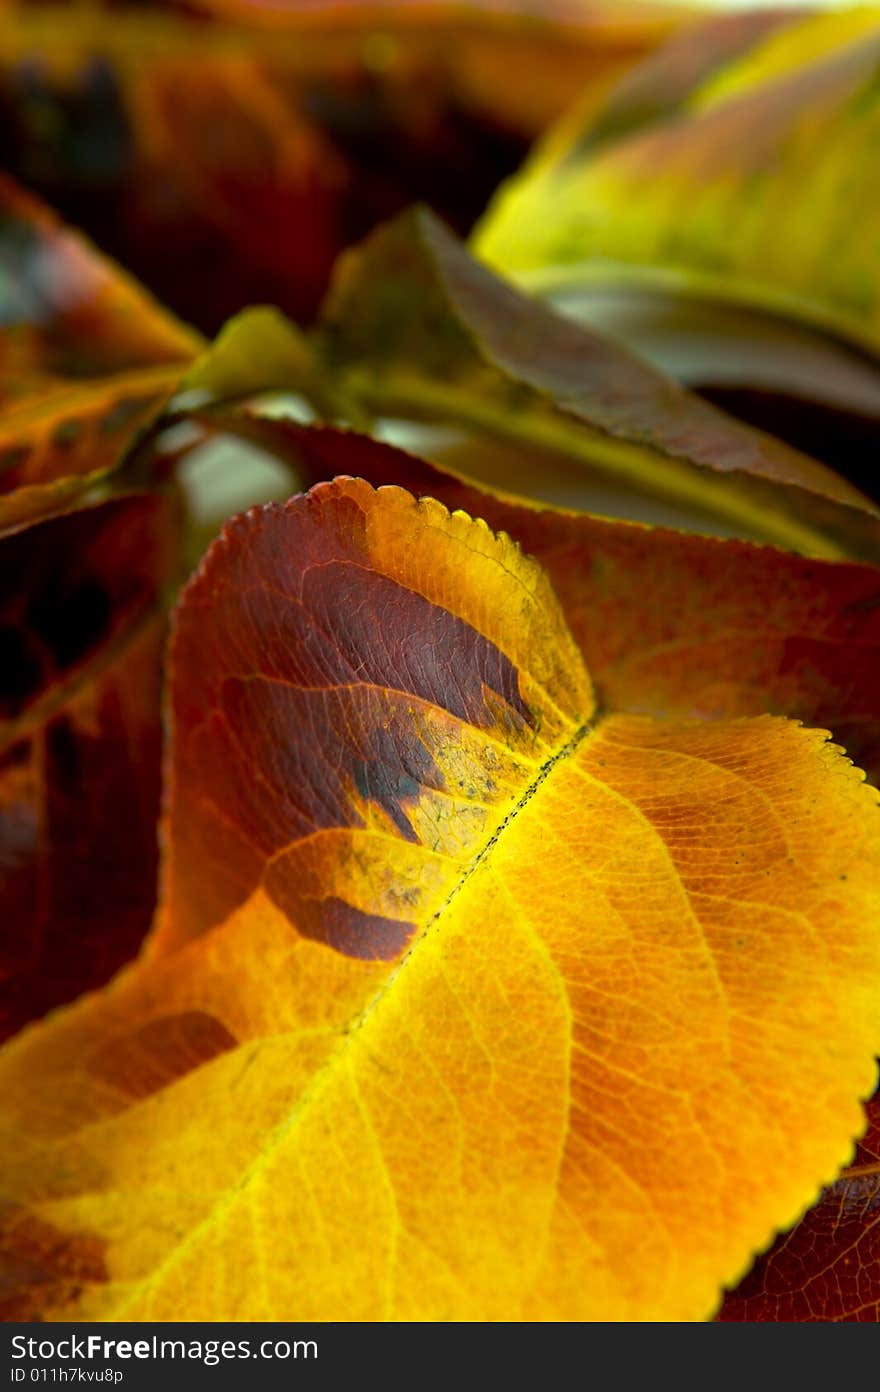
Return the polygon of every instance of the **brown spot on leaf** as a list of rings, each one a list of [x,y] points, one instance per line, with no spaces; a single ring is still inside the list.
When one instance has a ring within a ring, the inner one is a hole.
[[[39,1319],[54,1308],[71,1307],[84,1285],[106,1282],[108,1278],[105,1262],[105,1243],[99,1237],[84,1233],[64,1233],[16,1204],[0,1201],[0,1319],[7,1321],[23,1321]]]
[[[204,1011],[192,1010],[152,1020],[131,1033],[116,1037],[88,1059],[89,1072],[133,1098],[144,1098],[167,1087],[174,1081],[236,1046],[236,1038],[219,1020]]]

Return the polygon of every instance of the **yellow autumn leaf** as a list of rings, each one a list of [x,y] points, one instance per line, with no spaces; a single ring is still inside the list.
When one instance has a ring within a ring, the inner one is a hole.
[[[880,995],[878,796],[822,733],[771,717],[710,723],[665,721],[598,710],[588,674],[545,573],[506,537],[429,499],[344,478],[230,523],[179,606],[172,655],[172,758],[162,906],[146,953],[108,988],[19,1037],[0,1057],[3,1220],[12,1316],[69,1319],[335,1319],[704,1319],[777,1228],[791,1222],[848,1158],[875,1075]]]

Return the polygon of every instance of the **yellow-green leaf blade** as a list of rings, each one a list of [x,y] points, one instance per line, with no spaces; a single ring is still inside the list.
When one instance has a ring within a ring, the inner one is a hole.
[[[874,351],[880,347],[880,292],[875,253],[880,227],[880,193],[873,154],[878,138],[877,63],[880,52],[880,15],[875,9],[814,17],[787,26],[696,91],[677,111],[591,150],[588,127],[548,143],[547,152],[503,191],[477,233],[476,248],[492,265],[510,272],[540,272],[538,279],[567,278],[574,283],[631,278],[637,282],[772,308],[826,327]]]

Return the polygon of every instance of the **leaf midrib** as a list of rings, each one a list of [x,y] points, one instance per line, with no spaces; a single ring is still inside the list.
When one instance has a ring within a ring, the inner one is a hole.
[[[256,1155],[246,1166],[238,1181],[221,1192],[198,1221],[167,1254],[151,1272],[136,1283],[139,1293],[156,1282],[161,1276],[215,1219],[234,1203],[306,1113],[310,1105],[319,1098],[339,1067],[350,1065],[351,1051],[362,1035],[363,1029],[390,993],[398,977],[478,869],[487,859],[507,829],[518,817],[559,764],[571,758],[581,743],[595,728],[597,718],[580,723],[567,741],[545,760],[535,777],[515,801],[486,842],[468,863],[445,899],[430,917],[364,1007],[345,1027],[337,1046],[321,1065],[282,1121],[274,1126]],[[126,1304],[137,1297],[129,1293],[104,1318],[123,1318]]]

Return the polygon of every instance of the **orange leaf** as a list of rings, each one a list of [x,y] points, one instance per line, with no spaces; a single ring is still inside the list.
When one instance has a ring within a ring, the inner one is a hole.
[[[873,154],[879,133],[874,91],[880,43],[880,10],[854,4],[827,12],[808,9],[783,15],[777,25],[745,27],[743,45],[715,44],[710,28],[705,59],[684,60],[684,47],[640,76],[631,73],[597,117],[589,110],[585,128],[572,121],[548,135],[542,151],[497,196],[478,229],[475,245],[491,264],[536,286],[605,282],[630,283],[768,309],[846,339],[875,355],[880,349],[880,297],[875,252],[880,224],[880,191]],[[668,84],[669,107],[663,111],[663,82]],[[698,53],[700,32],[690,37]]]
[[[576,153],[582,157],[604,145],[624,138],[659,121],[686,114],[689,100],[695,91],[726,66],[774,33],[797,21],[800,15],[779,9],[754,8],[741,13],[710,15],[670,40],[623,76],[599,103],[588,99],[583,110],[567,118],[568,122],[584,127]]]
[[[0,968],[0,1037],[5,1037],[29,1019],[106,981],[135,951],[152,917],[157,866],[155,826],[159,800],[161,671],[165,636],[162,593],[177,566],[174,506],[165,498],[137,497],[110,503],[37,524],[0,542]]]
[[[65,227],[44,205],[0,174],[0,263],[3,273],[1,302],[3,333],[0,349],[0,390],[5,396],[56,382],[57,378],[80,378],[186,362],[198,351],[200,340],[152,300],[135,282],[91,247],[81,235]]]
[[[226,410],[203,415],[201,424],[246,438],[282,460],[305,488],[347,470],[378,486],[397,484],[483,518],[496,530],[504,530],[546,568],[605,707],[664,718],[726,718],[763,713],[788,715],[828,729],[875,782],[880,780],[880,573],[872,566],[805,560],[775,549],[620,522],[517,499],[363,436]]]
[[[791,1221],[847,1157],[874,1074],[880,943],[870,921],[880,857],[875,794],[822,734],[776,718],[692,723],[596,711],[591,681],[545,574],[508,539],[435,502],[345,479],[234,521],[211,552],[179,609],[172,658],[172,759],[163,904],[147,952],[108,989],[12,1042],[1,1059],[6,1215],[3,1245],[19,1275],[6,1302],[9,1315],[51,1318],[307,1318],[703,1318],[776,1227]]]
[[[718,1318],[724,1321],[769,1321],[878,1322],[880,1318],[880,1222],[877,1215],[880,1196],[880,1094],[876,1094],[867,1107],[869,1130],[859,1144],[852,1164],[823,1193],[818,1202],[790,1232],[778,1238],[768,1253],[760,1258],[738,1287],[726,1296]]]

